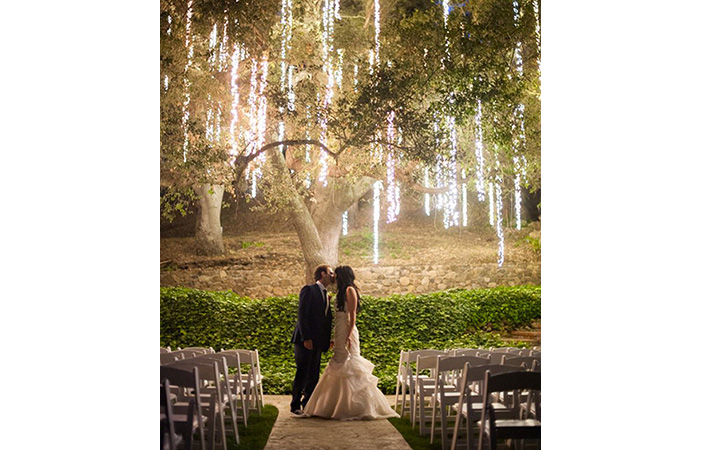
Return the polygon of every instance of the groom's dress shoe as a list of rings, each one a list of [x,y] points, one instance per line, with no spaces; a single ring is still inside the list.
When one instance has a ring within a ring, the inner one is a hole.
[[[298,409],[294,411],[290,411],[296,416],[302,416],[304,413],[302,409]]]

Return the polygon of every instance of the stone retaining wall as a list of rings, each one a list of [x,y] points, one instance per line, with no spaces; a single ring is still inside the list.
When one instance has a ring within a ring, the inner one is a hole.
[[[541,268],[539,263],[512,265],[506,262],[501,269],[494,263],[480,264],[418,266],[414,265],[382,267],[376,266],[360,267],[354,268],[358,284],[362,294],[382,296],[393,294],[434,292],[450,288],[490,288],[503,285],[508,286],[527,284],[541,284]],[[254,269],[244,266],[222,266],[222,267],[183,269],[161,272],[161,286],[179,286],[207,290],[231,290],[238,294],[256,298],[297,294],[305,282],[302,267],[295,266],[277,269]]]

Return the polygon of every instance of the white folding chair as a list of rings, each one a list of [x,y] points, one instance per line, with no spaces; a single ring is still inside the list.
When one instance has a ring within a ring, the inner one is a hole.
[[[227,445],[224,410],[226,406],[225,397],[223,393],[223,378],[220,367],[220,363],[215,360],[198,360],[194,358],[174,362],[166,366],[188,370],[198,369],[201,382],[204,381],[212,385],[215,389],[211,391],[209,396],[210,400],[209,404],[203,405],[203,411],[208,418],[207,423],[207,439],[210,449],[214,450],[217,443],[217,437],[224,450],[227,450]],[[185,406],[181,403],[177,403],[174,407],[175,411]],[[208,397],[203,393],[203,397]]]
[[[418,422],[420,435],[428,434],[430,427],[426,427],[426,423],[431,421],[431,415],[429,409],[432,405],[432,398],[435,391],[436,377],[436,367],[438,359],[447,355],[437,355],[416,356],[416,387],[414,390],[414,405],[415,410],[414,415],[413,426]],[[428,375],[421,374],[428,370]]]
[[[521,356],[507,355],[503,355],[500,363],[503,365],[509,365],[517,367],[521,367],[523,365],[526,370],[531,370],[535,362],[540,363],[540,357],[530,356]]]
[[[178,360],[182,360],[194,357],[196,355],[192,352],[178,351],[167,353],[160,353],[160,364],[168,364]]]
[[[239,354],[235,352],[228,353],[219,352],[212,355],[205,355],[208,357],[217,356],[225,359],[229,371],[228,378],[231,393],[234,397],[235,406],[237,410],[237,418],[241,416],[244,426],[248,427],[248,406],[247,397],[242,378],[242,371],[240,361]]]
[[[521,371],[521,368],[494,364],[486,365],[474,365],[466,364],[463,370],[461,382],[459,389],[459,396],[457,404],[453,405],[452,409],[457,413],[451,443],[451,450],[455,450],[460,447],[475,450],[476,446],[476,429],[474,425],[480,418],[480,411],[482,407],[482,387],[486,371],[490,371],[494,374]],[[494,402],[493,406],[498,413],[504,415],[512,415],[511,411],[502,403]],[[459,438],[463,430],[465,441]],[[465,420],[465,427],[462,426]]]
[[[418,384],[418,380],[428,378],[428,375],[416,373],[416,364],[417,358],[421,356],[444,355],[448,354],[445,350],[423,349],[406,352],[406,362],[403,367],[403,379],[406,384],[406,388],[403,392],[402,401],[402,410],[404,415],[405,410],[409,412],[410,420],[414,427],[415,421],[415,400]]]
[[[202,354],[216,353],[212,347],[187,347],[182,349],[178,347],[178,351],[184,351],[193,353],[197,355]]]
[[[405,405],[404,398],[406,394],[408,387],[408,382],[406,378],[406,372],[404,368],[408,361],[408,352],[401,350],[396,378],[395,401],[394,407],[397,411],[399,405],[400,395],[401,393],[403,400],[401,408],[400,416],[403,416],[405,411]]]
[[[439,411],[442,442],[442,449],[447,450],[450,445],[448,434],[449,427],[448,420],[455,420],[456,415],[452,413],[453,409],[450,407],[458,402],[460,394],[459,390],[465,366],[473,366],[486,365],[490,363],[489,358],[483,358],[472,356],[439,356],[436,363],[435,373],[436,375],[434,388],[430,403],[431,407],[431,422],[430,443],[433,443],[435,432],[437,411]]]
[[[175,450],[176,448],[183,440],[182,436],[175,434],[174,416],[170,394],[170,384],[168,379],[166,379],[161,382],[160,389],[161,423],[161,427],[160,450]]]
[[[485,374],[483,389],[483,400],[481,412],[480,429],[478,448],[482,450],[483,442],[487,442],[489,450],[497,450],[497,441],[503,439],[534,439],[540,442],[541,432],[540,401],[540,394],[541,376],[540,372],[528,372],[524,371],[494,375],[488,370]],[[536,412],[536,418],[520,418],[500,419],[496,417],[495,410],[492,403],[492,394],[502,392],[519,392],[524,390],[530,391],[530,397],[534,403]]]
[[[164,366],[160,366],[160,374],[161,384],[167,380],[170,386],[177,386],[181,389],[186,390],[192,390],[191,395],[187,397],[187,404],[185,413],[179,412],[171,405],[173,428],[177,434],[182,436],[186,450],[192,450],[192,443],[195,431],[199,430],[201,450],[205,450],[206,446],[205,435],[205,418],[203,415],[203,407],[200,392],[200,384],[199,371],[196,366],[190,370],[186,370],[174,367]],[[167,396],[170,393],[166,391]]]
[[[207,386],[202,389],[202,393],[206,395],[215,393],[220,395],[220,401],[224,408],[223,412],[226,420],[226,409],[229,410],[232,420],[232,425],[230,429],[231,433],[235,436],[235,440],[238,446],[239,440],[239,436],[238,427],[236,422],[238,417],[237,412],[237,396],[239,392],[236,390],[232,390],[232,386],[237,386],[230,378],[229,372],[229,368],[226,355],[218,354],[206,354],[195,357],[192,361],[217,361],[221,370],[221,381],[218,386]],[[238,359],[238,355],[227,355],[234,361]]]
[[[487,354],[489,351],[485,349],[464,348],[461,348],[453,350],[454,354],[454,356],[479,356]]]
[[[167,348],[161,347],[160,348],[160,352],[161,354],[166,353],[170,353],[171,351],[170,347],[165,347]]]
[[[246,392],[249,412],[253,407],[260,416],[263,405],[265,406],[263,398],[262,384],[263,378],[260,371],[260,365],[258,357],[258,350],[234,349],[222,350],[218,353],[237,353],[239,357],[241,366],[250,365],[249,371],[242,371],[241,377],[244,389]]]

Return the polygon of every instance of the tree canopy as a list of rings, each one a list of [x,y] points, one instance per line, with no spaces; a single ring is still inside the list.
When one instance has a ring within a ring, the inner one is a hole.
[[[263,196],[270,208],[291,214],[308,264],[336,263],[341,214],[381,180],[389,220],[393,220],[391,210],[400,199],[400,187],[439,195],[438,205],[451,217],[446,226],[456,226],[458,186],[465,183],[470,193],[487,202],[488,185],[496,186],[499,198],[513,197],[519,219],[519,190],[540,188],[540,54],[538,1],[477,0],[469,2],[403,0],[161,0],[161,131],[162,213],[167,216],[186,211],[195,186],[219,186],[237,196]]]

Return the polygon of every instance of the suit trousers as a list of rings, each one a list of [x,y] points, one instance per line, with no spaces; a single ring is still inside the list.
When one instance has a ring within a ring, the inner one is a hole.
[[[318,382],[320,376],[321,352],[319,348],[308,349],[301,344],[294,344],[294,350],[296,365],[296,374],[293,382],[291,408],[293,412],[296,410],[304,407],[311,396]],[[304,393],[304,399],[302,398]]]

